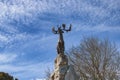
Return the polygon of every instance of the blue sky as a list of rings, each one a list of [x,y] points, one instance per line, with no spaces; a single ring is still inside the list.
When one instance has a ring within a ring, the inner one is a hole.
[[[74,45],[78,45],[79,44],[81,39],[85,36],[96,36],[102,39],[107,38],[111,41],[116,43],[118,48],[120,47],[120,0],[0,0],[0,71],[8,72],[9,73],[15,77],[19,78],[19,80],[40,80],[44,78],[45,76],[45,71],[48,67],[52,69],[53,69],[54,64],[54,60],[56,56],[56,45],[58,40],[58,35],[54,35],[51,31],[51,27],[59,25],[65,23],[68,27],[70,23],[71,24],[73,25],[72,31],[64,34],[65,39],[66,51],[71,47]]]

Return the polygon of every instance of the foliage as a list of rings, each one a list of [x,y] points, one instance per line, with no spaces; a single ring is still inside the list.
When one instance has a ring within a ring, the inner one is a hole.
[[[46,74],[45,78],[47,79],[45,80],[49,80],[50,79],[51,71],[49,67],[45,72]]]
[[[0,72],[0,80],[14,80],[14,79],[12,75],[11,77],[8,73],[2,72]],[[15,80],[19,80],[17,78]]]

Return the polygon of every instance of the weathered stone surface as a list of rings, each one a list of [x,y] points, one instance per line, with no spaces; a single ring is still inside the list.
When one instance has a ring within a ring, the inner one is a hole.
[[[68,68],[67,72],[65,76],[65,80],[79,80],[79,78],[76,73],[74,69],[73,65],[69,65],[69,70]]]
[[[58,54],[57,58],[55,60],[55,68],[60,67],[66,65],[68,65],[68,60],[66,55],[62,54]]]
[[[51,76],[51,80],[64,80],[65,75],[68,69],[68,60],[66,55],[62,54],[58,54],[57,58],[55,60],[55,68],[54,72]]]
[[[76,74],[73,66],[72,65],[68,65],[68,60],[66,55],[62,54],[58,54],[57,58],[55,60],[55,69],[52,75],[51,74],[51,79],[49,80],[79,80],[77,75]]]

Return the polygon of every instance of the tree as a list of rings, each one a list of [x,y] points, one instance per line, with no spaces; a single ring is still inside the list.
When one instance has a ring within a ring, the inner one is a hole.
[[[107,40],[101,40],[97,38],[91,37],[89,38],[85,38],[81,41],[80,45],[76,47],[72,47],[68,52],[68,56],[69,56],[70,63],[74,65],[76,71],[80,78],[80,80],[119,80],[118,75],[117,75],[120,70],[120,54],[115,45],[116,44],[114,44]]]
[[[0,72],[0,80],[19,80],[16,78],[14,79],[14,77],[10,75],[9,74],[4,72]]]
[[[45,72],[46,76],[45,75],[45,80],[49,80],[50,79],[51,71],[49,67]]]
[[[0,72],[0,80],[14,80],[13,77],[14,76],[9,75],[9,74],[4,72]]]

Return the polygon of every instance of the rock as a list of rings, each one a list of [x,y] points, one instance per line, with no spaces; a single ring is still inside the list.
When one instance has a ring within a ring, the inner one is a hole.
[[[65,75],[68,69],[68,60],[66,55],[62,54],[58,54],[57,58],[55,60],[55,69],[52,75],[51,74],[51,79],[49,80],[64,80]]]
[[[79,78],[74,69],[73,65],[69,65],[69,70],[68,68],[67,72],[65,76],[65,80],[79,80]]]
[[[58,54],[57,58],[55,60],[55,68],[61,67],[65,65],[68,65],[68,60],[66,55],[62,54]]]
[[[57,58],[55,60],[55,69],[53,73],[50,78],[50,80],[79,80],[77,75],[76,74],[73,66],[72,65],[68,65],[68,60],[66,55],[62,54],[58,54]]]

